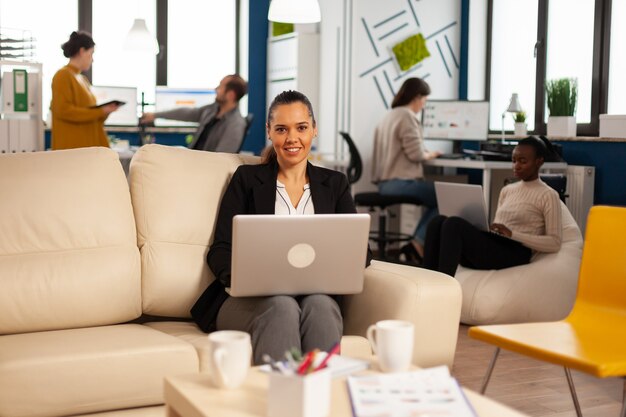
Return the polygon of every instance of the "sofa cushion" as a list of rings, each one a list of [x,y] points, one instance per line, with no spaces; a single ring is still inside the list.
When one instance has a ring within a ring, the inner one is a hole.
[[[560,250],[555,253],[536,253],[529,264],[498,270],[475,270],[463,267],[458,268],[455,277],[461,284],[463,296],[461,322],[468,324],[489,324],[560,320],[566,316],[572,308],[576,293],[579,269],[582,253],[583,242],[581,233],[576,222],[565,205],[561,202],[562,214],[562,242]]]
[[[207,372],[210,368],[208,364],[208,335],[200,330],[195,323],[180,321],[175,322],[169,321],[155,322],[146,323],[145,325],[165,333],[176,337],[194,346],[198,354],[200,371]],[[352,357],[360,358],[371,359],[372,353],[371,347],[368,340],[364,337],[351,335],[353,336],[343,336],[341,342],[341,354]]]
[[[163,377],[198,372],[198,359],[195,349],[188,343],[148,327],[136,324],[120,325],[1,336],[0,339],[0,417],[41,416],[59,416],[159,404],[163,402]]]
[[[109,149],[96,147],[70,150],[0,155],[0,285],[0,334],[104,325],[128,321],[141,315],[139,254],[136,242],[136,230],[127,182],[116,152]]]
[[[142,272],[142,297],[144,313],[155,316],[190,317],[190,310],[197,298],[214,278],[205,262],[206,254],[213,238],[214,224],[223,192],[236,168],[243,163],[258,163],[258,157],[200,151],[156,145],[143,146],[134,156],[130,168],[131,195],[137,225],[138,243],[141,252]]]

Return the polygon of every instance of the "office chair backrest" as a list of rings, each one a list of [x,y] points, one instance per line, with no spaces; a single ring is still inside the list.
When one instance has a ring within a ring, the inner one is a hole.
[[[588,218],[579,277],[578,292],[572,316],[579,310],[581,319],[594,319],[589,316],[589,307],[600,307],[600,310],[622,310],[626,315],[626,208],[622,207],[594,206],[590,211]]]
[[[254,118],[254,114],[252,113],[248,113],[245,118],[246,124],[242,140],[241,141],[239,148],[237,152],[238,153],[240,152],[242,148]]]
[[[555,190],[558,194],[561,201],[565,203],[568,196],[566,193],[567,179],[566,174],[540,174],[540,179],[549,186]],[[512,178],[505,178],[504,184],[505,186],[519,181],[519,179],[511,177]]]
[[[360,178],[362,174],[362,160],[358,150],[354,142],[348,133],[339,131],[339,133],[342,137],[348,146],[350,154],[350,160],[346,172],[347,177],[350,184],[356,183]]]

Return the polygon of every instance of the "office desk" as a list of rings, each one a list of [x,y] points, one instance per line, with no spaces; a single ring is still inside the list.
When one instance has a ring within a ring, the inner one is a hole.
[[[485,201],[487,205],[489,218],[491,220],[492,216],[495,212],[498,196],[500,191],[503,186],[503,181],[506,176],[512,176],[512,162],[504,161],[489,161],[466,159],[434,159],[422,162],[427,166],[473,169],[482,170],[482,182]],[[567,170],[567,163],[563,162],[546,162],[542,167],[541,172],[562,171]],[[495,175],[497,171],[500,175]]]

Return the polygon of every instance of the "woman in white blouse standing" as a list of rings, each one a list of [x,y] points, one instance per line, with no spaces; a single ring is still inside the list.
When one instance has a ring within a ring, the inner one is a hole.
[[[343,328],[339,297],[320,294],[301,296],[279,296],[236,298],[226,295],[224,288],[230,286],[232,219],[236,214],[323,214],[356,212],[347,179],[344,174],[307,163],[312,141],[317,134],[316,123],[311,104],[307,97],[296,91],[285,91],[277,96],[270,106],[266,127],[271,146],[260,165],[242,165],[236,170],[222,199],[213,242],[207,256],[207,262],[216,279],[201,296],[192,309],[192,315],[201,329],[208,332],[215,330],[242,330],[251,334],[254,363],[262,363],[263,353],[278,358],[294,346],[306,352],[316,348],[327,350],[340,340]],[[263,237],[259,237],[259,245],[264,244]],[[368,252],[368,265],[371,258]]]

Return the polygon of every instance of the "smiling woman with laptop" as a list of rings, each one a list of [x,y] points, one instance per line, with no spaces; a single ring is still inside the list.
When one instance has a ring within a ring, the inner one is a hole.
[[[341,339],[343,328],[339,294],[357,293],[361,290],[364,269],[371,259],[367,245],[369,226],[369,216],[357,214],[345,174],[312,165],[308,161],[312,140],[318,133],[311,104],[307,97],[296,91],[285,91],[276,97],[269,108],[266,129],[271,144],[260,165],[241,165],[234,174],[222,199],[212,245],[207,256],[207,262],[216,279],[205,291],[192,308],[192,316],[202,330],[240,330],[251,334],[254,364],[262,363],[264,353],[278,359],[293,346],[307,352],[316,348],[328,350]],[[345,232],[331,235],[328,230]]]
[[[454,190],[455,195],[447,199],[442,186],[436,189],[439,208],[442,215],[435,217],[428,226],[425,245],[424,267],[454,276],[459,264],[475,269],[501,269],[529,263],[533,252],[557,252],[561,245],[561,204],[557,192],[540,180],[539,171],[544,161],[547,150],[543,142],[533,137],[529,137],[519,141],[512,154],[514,176],[522,181],[505,186],[501,191],[494,221],[487,229],[484,205],[476,211],[476,204],[461,195],[470,195],[474,186],[464,185],[468,188],[464,191]],[[445,202],[456,204],[457,212],[447,212],[445,208],[451,206]],[[466,203],[464,207],[459,207],[459,202]],[[476,194],[482,199],[482,190]]]

